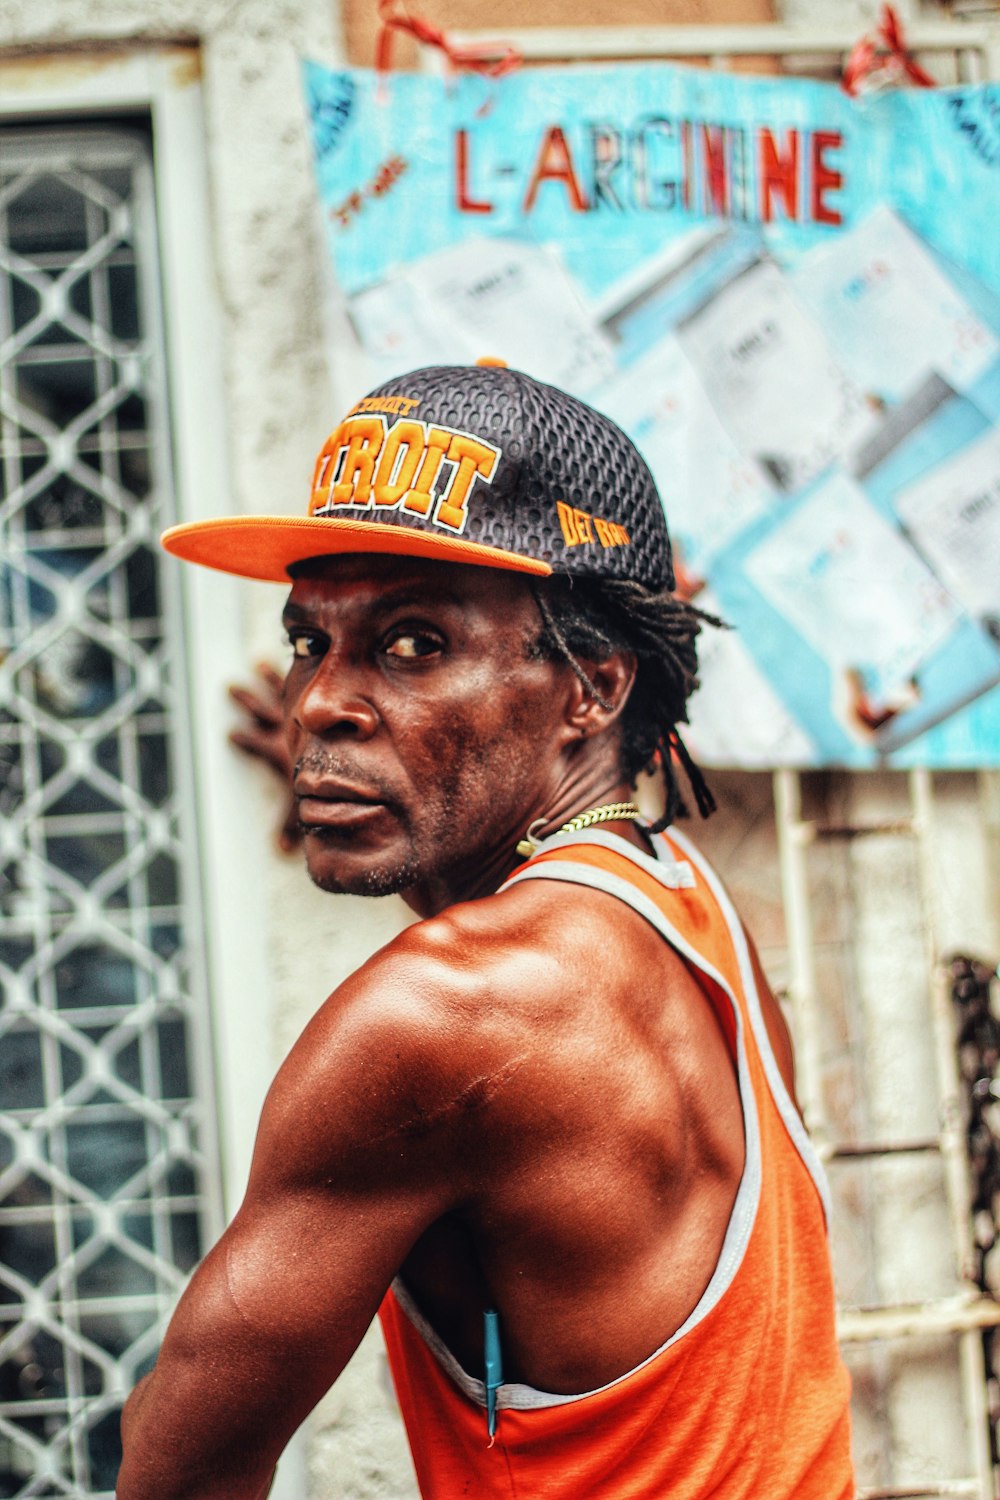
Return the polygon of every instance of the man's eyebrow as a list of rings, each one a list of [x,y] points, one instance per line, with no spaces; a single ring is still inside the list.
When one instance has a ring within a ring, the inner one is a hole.
[[[283,621],[308,621],[309,617],[309,612],[289,599],[286,603],[283,609],[282,616]]]
[[[405,607],[425,608],[442,604],[451,605],[461,605],[461,598],[447,589],[436,587],[431,594],[427,589],[417,589],[410,585],[400,585],[395,589],[387,588],[377,602],[386,609]]]
[[[373,604],[373,608],[384,611],[412,607],[418,609],[443,605],[461,606],[463,602],[460,596],[445,588],[435,588],[432,594],[424,588],[417,588],[409,583],[401,583],[394,587],[390,585],[380,592]],[[289,599],[284,606],[282,617],[283,622],[310,623],[315,613]]]

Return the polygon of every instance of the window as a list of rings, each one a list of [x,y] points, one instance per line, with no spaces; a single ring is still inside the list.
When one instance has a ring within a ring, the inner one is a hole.
[[[174,603],[160,575],[156,536],[172,515],[150,143],[139,128],[0,132],[0,840],[0,1496],[111,1496],[120,1456],[117,1415],[125,1395],[154,1360],[165,1316],[218,1224],[219,1197],[204,1027],[204,978],[190,956],[201,952],[185,716]]]

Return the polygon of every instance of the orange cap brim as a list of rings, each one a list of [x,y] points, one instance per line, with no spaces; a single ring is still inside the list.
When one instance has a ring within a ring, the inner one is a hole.
[[[249,578],[288,583],[290,565],[316,557],[348,553],[383,553],[505,569],[540,576],[549,576],[553,570],[547,562],[455,537],[431,534],[412,528],[344,518],[273,516],[238,516],[181,524],[166,530],[161,537],[162,546],[173,555],[211,568]]]

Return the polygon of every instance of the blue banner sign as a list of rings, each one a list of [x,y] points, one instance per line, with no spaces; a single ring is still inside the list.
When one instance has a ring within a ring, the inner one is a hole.
[[[851,100],[835,85],[723,74],[662,64],[525,69],[497,81],[330,70],[307,63],[305,81],[330,252],[370,384],[422,365],[497,356],[604,409],[631,434],[655,472],[678,551],[680,588],[736,628],[706,633],[690,738],[705,762],[738,766],[1000,766],[1000,86],[902,91]]]

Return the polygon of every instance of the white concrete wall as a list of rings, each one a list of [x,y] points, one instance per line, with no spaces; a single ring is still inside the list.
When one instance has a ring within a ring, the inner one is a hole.
[[[860,32],[877,20],[882,6],[882,0],[779,0],[778,7],[782,18],[787,24],[797,26],[826,26],[849,27],[856,24]],[[895,9],[904,22],[922,13],[920,0],[900,0]]]

